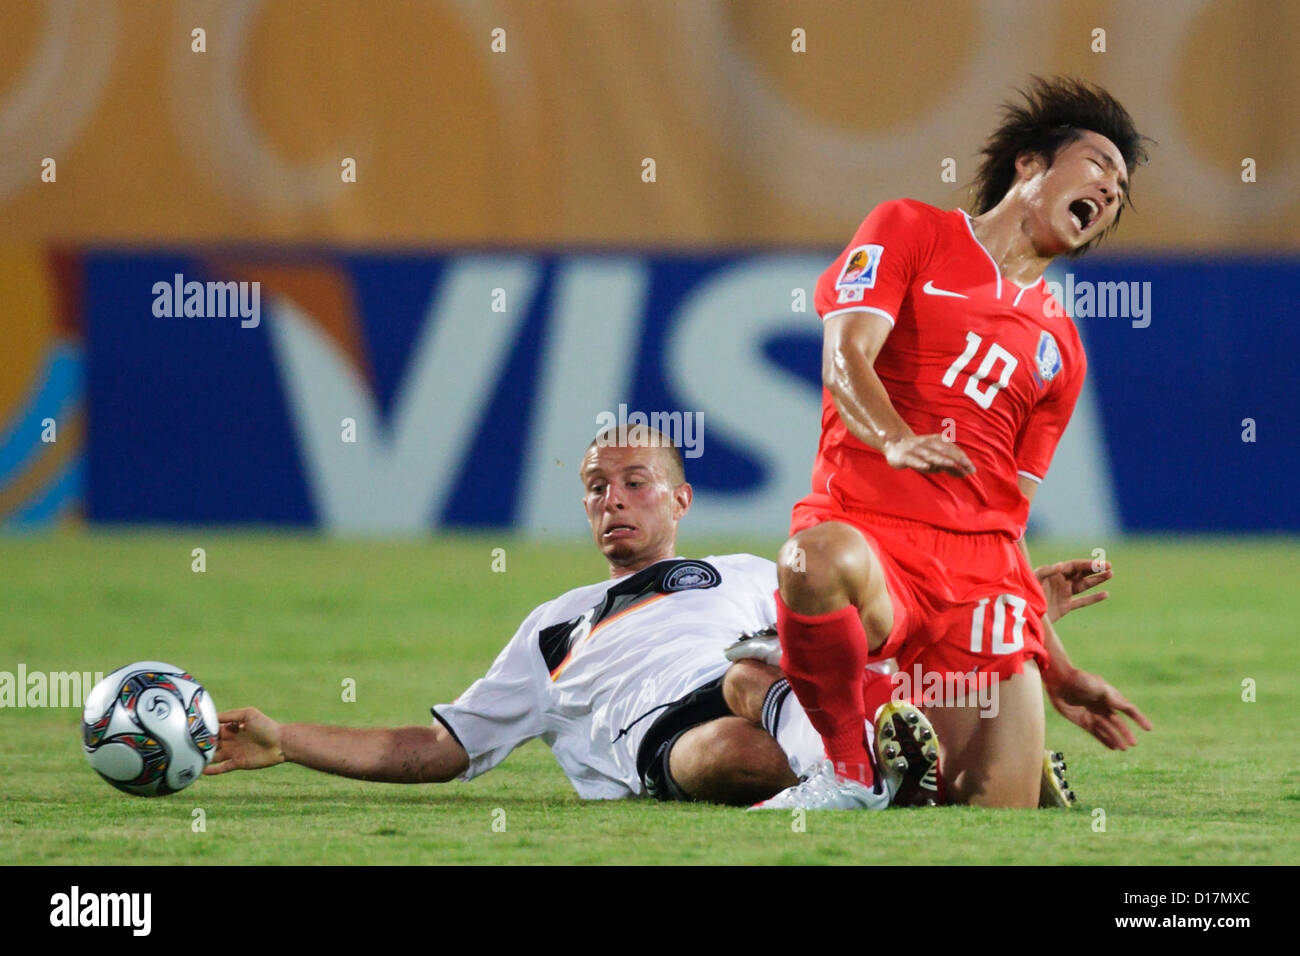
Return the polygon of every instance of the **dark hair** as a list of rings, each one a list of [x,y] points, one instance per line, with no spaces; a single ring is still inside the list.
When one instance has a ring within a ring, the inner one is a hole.
[[[1079,139],[1086,130],[1108,138],[1118,149],[1131,175],[1134,167],[1147,162],[1146,145],[1150,140],[1138,132],[1130,115],[1114,97],[1100,86],[1072,77],[1045,78],[1033,76],[1027,89],[1017,90],[1025,103],[1004,103],[1001,109],[1003,120],[987,140],[981,153],[982,159],[971,187],[976,216],[988,211],[1001,202],[1016,178],[1016,159],[1026,151],[1044,156],[1049,167],[1061,148]],[[1130,204],[1130,192],[1126,187],[1121,207],[1111,228],[1069,255],[1081,255],[1117,226],[1123,207]]]

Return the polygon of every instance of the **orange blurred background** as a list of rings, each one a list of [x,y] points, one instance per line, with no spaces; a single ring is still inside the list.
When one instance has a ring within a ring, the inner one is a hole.
[[[855,2],[560,0],[545,3],[287,0],[159,2],[151,0],[7,1],[0,6],[0,215],[7,237],[33,241],[323,240],[371,245],[596,244],[670,246],[839,245],[875,201],[905,194],[950,207],[961,202],[981,139],[996,119],[996,104],[1034,72],[1070,72],[1112,89],[1157,143],[1152,167],[1134,177],[1137,214],[1126,218],[1118,246],[1296,248],[1300,241],[1300,4],[1265,2]],[[57,184],[39,180],[44,157],[57,161]],[[341,182],[342,159],[357,161],[357,182]],[[1241,182],[1244,158],[1257,161],[1258,182]],[[206,53],[191,52],[191,30],[206,30]],[[956,162],[957,184],[939,178],[946,158]],[[656,160],[656,182],[641,181],[644,158]],[[1093,52],[1095,29],[1105,30],[1105,52]],[[496,28],[504,30],[504,53],[491,50]],[[807,52],[793,52],[800,29]]]

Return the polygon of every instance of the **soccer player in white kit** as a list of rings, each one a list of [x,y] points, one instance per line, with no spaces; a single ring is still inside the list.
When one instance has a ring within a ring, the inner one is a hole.
[[[824,757],[821,740],[776,670],[750,660],[733,667],[723,654],[741,633],[768,629],[775,620],[776,566],[764,558],[743,554],[684,559],[675,554],[676,529],[693,499],[678,450],[651,434],[654,442],[592,441],[581,467],[585,507],[595,542],[609,563],[611,580],[580,587],[538,607],[528,616],[486,674],[452,703],[433,707],[434,725],[379,729],[277,723],[252,707],[222,712],[219,747],[207,774],[267,767],[286,761],[353,778],[390,782],[441,782],[475,777],[495,767],[516,747],[536,737],[545,741],[581,798],[608,799],[647,795],[666,800],[698,800],[745,805],[765,798],[795,783],[797,773]],[[929,722],[906,723],[916,708],[899,701],[888,712],[917,733],[902,764],[884,768],[881,806],[902,786],[914,795],[935,762],[921,755],[920,736]]]
[[[221,736],[211,773],[264,767],[287,761],[350,777],[391,782],[439,782],[476,777],[497,765],[516,747],[534,738],[543,739],[582,798],[619,798],[651,793],[662,798],[750,803],[793,783],[796,778],[776,741],[753,722],[731,715],[721,681],[729,665],[722,651],[744,631],[760,630],[774,622],[775,564],[750,554],[687,560],[675,555],[676,526],[691,506],[692,490],[682,474],[680,453],[652,432],[640,444],[593,441],[581,466],[585,506],[595,542],[608,561],[611,580],[574,589],[531,612],[488,671],[452,703],[433,707],[434,725],[379,730],[277,723],[251,707],[220,714]],[[728,764],[728,772],[709,775],[720,762]]]

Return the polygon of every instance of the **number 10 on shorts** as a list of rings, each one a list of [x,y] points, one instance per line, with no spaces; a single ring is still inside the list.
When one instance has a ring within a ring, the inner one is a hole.
[[[986,610],[991,600],[993,605],[990,654],[1005,655],[1024,648],[1023,633],[1027,603],[1025,599],[1013,594],[1005,593],[993,598],[983,598],[975,607],[972,614],[970,649],[972,653],[983,653],[983,641]],[[1006,608],[1011,607],[1012,617],[1011,639],[1006,638]]]

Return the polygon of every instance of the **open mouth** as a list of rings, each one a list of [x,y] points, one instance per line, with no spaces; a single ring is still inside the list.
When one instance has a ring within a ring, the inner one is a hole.
[[[620,523],[611,525],[602,533],[602,537],[606,538],[623,537],[635,533],[635,526]]]
[[[1086,198],[1074,200],[1068,207],[1069,214],[1080,232],[1087,230],[1097,219],[1101,212],[1100,208],[1094,200]]]

